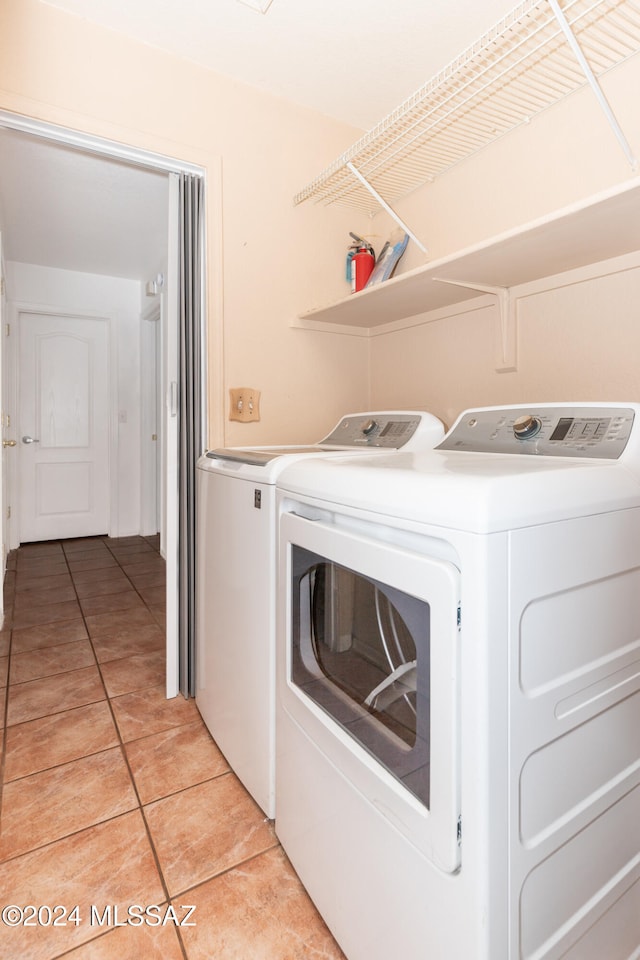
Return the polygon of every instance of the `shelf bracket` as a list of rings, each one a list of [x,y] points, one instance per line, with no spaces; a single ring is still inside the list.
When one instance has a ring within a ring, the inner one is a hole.
[[[434,276],[435,281],[463,287],[496,296],[497,314],[495,344],[495,368],[497,372],[517,372],[517,306],[518,298],[513,296],[511,288],[464,281],[453,280]]]
[[[599,103],[613,132],[624,152],[628,162],[635,173],[638,169],[638,161],[595,75],[592,70],[564,13],[556,0],[548,0],[550,5],[563,33]]]
[[[372,195],[383,208],[398,224],[416,244],[423,253],[427,254],[427,249],[401,218],[398,215],[350,161],[346,161],[346,166],[350,171],[359,181]]]

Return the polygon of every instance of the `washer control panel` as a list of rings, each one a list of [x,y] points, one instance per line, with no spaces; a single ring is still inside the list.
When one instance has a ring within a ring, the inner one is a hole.
[[[629,407],[604,406],[533,405],[529,408],[487,408],[467,411],[461,415],[445,438],[435,449],[510,454],[526,454],[580,458],[619,459],[630,437],[634,419],[634,411]]]
[[[316,444],[306,446],[294,445],[283,446],[219,448],[208,451],[205,456],[214,460],[256,466],[265,466],[272,461],[288,455],[319,454],[329,451],[338,453],[350,449],[362,449],[399,450],[405,447],[409,450],[431,450],[444,436],[443,423],[428,411],[376,411],[345,415],[329,434]]]
[[[368,414],[346,416],[337,425],[332,432],[319,443],[320,447],[346,446],[400,449],[413,437],[421,422],[420,416],[413,414],[387,413],[372,413]]]

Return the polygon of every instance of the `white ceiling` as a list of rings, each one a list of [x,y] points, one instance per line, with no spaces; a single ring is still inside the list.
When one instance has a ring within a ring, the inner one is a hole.
[[[513,0],[272,0],[265,14],[256,9],[267,4],[269,0],[45,0],[48,4],[200,64],[205,67],[359,127],[368,130],[517,5]]]
[[[165,260],[168,230],[168,176],[125,163],[93,155],[9,129],[0,129],[0,222],[3,228],[4,259],[131,279],[146,280],[154,278]]]
[[[365,130],[377,123],[514,7],[512,0],[244,0],[42,0],[52,6],[205,66],[215,71]],[[166,243],[167,177],[0,128],[0,213],[5,259],[144,280],[154,276]],[[310,179],[321,171],[308,171]]]

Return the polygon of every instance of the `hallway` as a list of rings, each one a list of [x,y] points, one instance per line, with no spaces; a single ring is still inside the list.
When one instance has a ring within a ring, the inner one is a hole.
[[[343,957],[278,845],[274,830],[231,771],[199,717],[194,701],[164,699],[164,566],[155,538],[114,539],[102,538],[25,545],[10,555],[5,584],[5,623],[0,635],[0,716],[2,740],[2,794],[0,846],[0,954],[4,960],[91,960],[157,958],[165,960],[297,960],[304,957],[333,960]]]

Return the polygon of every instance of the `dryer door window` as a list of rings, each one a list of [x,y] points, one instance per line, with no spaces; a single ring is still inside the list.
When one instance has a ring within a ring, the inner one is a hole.
[[[320,707],[426,807],[430,807],[431,719],[431,670],[430,603],[330,560],[297,545],[292,552],[293,582],[291,681]]]
[[[278,738],[282,752],[278,761],[284,778],[295,777],[296,749],[307,749],[322,756],[323,777],[330,768],[390,821],[423,854],[448,873],[459,868],[461,856],[458,719],[458,686],[460,571],[454,563],[441,557],[442,541],[404,536],[404,532],[348,518],[331,521],[331,515],[314,510],[312,516],[303,516],[308,506],[297,503],[280,517],[278,612]]]

